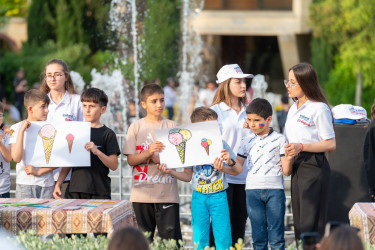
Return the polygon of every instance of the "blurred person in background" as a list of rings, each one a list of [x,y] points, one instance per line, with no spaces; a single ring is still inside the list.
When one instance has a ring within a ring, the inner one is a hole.
[[[24,99],[24,95],[25,93],[28,89],[27,82],[24,77],[25,77],[25,73],[23,68],[19,68],[19,69],[17,72],[16,77],[13,81],[15,103],[15,105],[18,110],[20,114],[21,119],[23,119]]]
[[[212,81],[211,81],[206,84],[206,88],[201,90],[199,96],[200,100],[206,107],[210,107],[213,101],[214,97],[216,93],[217,88],[217,84]]]

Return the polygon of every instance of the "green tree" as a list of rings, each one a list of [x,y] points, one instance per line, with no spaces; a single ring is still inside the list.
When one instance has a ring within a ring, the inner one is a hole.
[[[375,52],[375,28],[374,24],[375,2],[372,0],[364,0],[360,1],[354,0],[320,0],[313,3],[311,7],[311,14],[310,18],[314,29],[314,38],[317,42],[312,44],[313,60],[314,66],[321,65],[329,69],[328,81],[324,84],[330,102],[335,105],[341,103],[354,103],[356,80],[357,73],[362,72],[364,90],[363,92],[362,105],[369,111],[374,99],[373,94],[375,91],[375,64],[373,63]]]
[[[143,76],[145,79],[152,80],[159,77],[163,83],[167,77],[176,75],[179,65],[179,46],[180,24],[180,1],[176,0],[172,1],[168,0],[147,0],[147,10],[144,22],[144,33],[142,37],[142,44],[143,52],[141,63],[142,64]]]
[[[28,33],[28,43],[31,44],[41,45],[50,39],[56,39],[56,34],[54,28],[52,24],[54,21],[52,17],[55,16],[55,10],[53,6],[53,0],[33,0],[30,6],[27,20],[28,26],[27,25]]]

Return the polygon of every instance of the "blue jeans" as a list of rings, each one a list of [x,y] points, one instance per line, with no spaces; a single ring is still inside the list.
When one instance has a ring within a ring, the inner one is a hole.
[[[193,191],[191,207],[193,232],[194,249],[203,249],[207,246],[209,246],[210,218],[211,218],[214,237],[217,250],[230,248],[232,244],[230,218],[226,191],[210,194],[203,194],[196,191]]]
[[[8,192],[6,193],[0,194],[0,198],[10,198],[10,192]]]
[[[285,194],[283,189],[246,189],[247,212],[251,223],[254,250],[262,249],[267,250],[268,248],[268,242],[269,242],[271,249],[285,249],[284,227],[285,205]]]

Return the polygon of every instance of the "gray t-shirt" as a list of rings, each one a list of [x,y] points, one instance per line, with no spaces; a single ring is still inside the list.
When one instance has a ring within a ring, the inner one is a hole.
[[[192,182],[191,183],[192,189],[203,194],[211,194],[226,190],[228,186],[226,179],[226,174],[214,168],[213,164],[209,164],[207,165],[201,165],[190,167],[194,169],[193,170]],[[228,144],[223,140],[223,148],[229,152],[231,156],[231,159],[236,159],[236,156]],[[226,167],[227,165],[225,162],[224,164]]]

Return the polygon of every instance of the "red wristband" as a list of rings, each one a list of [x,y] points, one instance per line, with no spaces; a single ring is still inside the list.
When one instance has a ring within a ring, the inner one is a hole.
[[[301,151],[299,152],[303,152],[303,145],[304,144],[300,143],[301,147]]]

